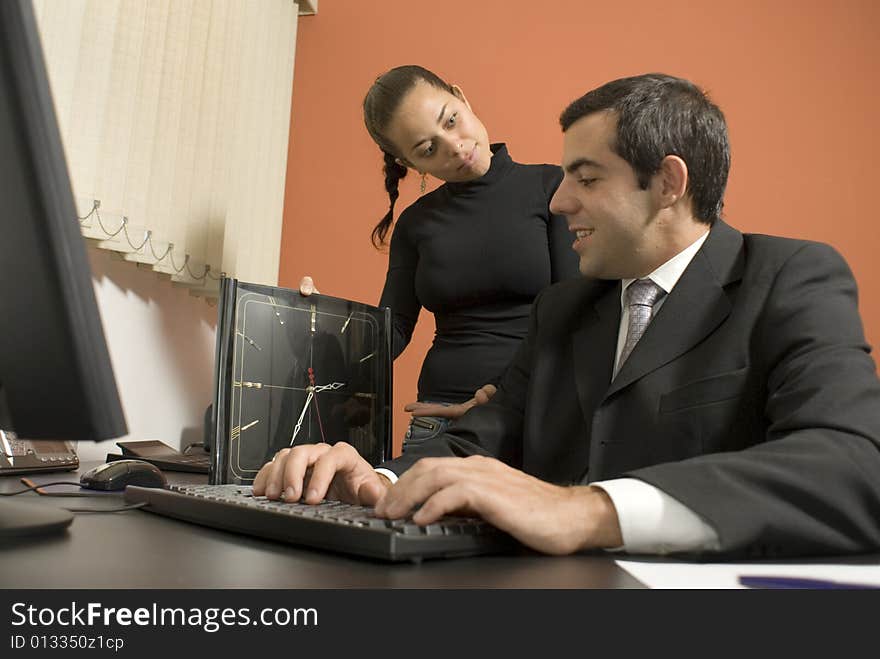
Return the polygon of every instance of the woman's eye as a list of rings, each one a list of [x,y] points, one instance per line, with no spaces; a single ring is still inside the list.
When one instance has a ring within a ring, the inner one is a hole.
[[[457,120],[457,113],[452,113],[454,114],[451,114],[447,121],[447,125],[450,127],[454,126]]]
[[[433,144],[429,144],[425,149],[423,152],[423,157],[428,157],[432,155],[434,151],[434,146]]]
[[[597,179],[595,178],[584,178],[586,179],[581,179],[578,181],[580,185],[585,186],[583,187],[588,187],[594,183]]]

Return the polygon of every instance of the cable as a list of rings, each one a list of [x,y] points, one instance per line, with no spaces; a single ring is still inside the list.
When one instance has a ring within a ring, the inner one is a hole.
[[[105,495],[81,493],[58,493],[54,494],[43,492],[39,492],[40,488],[56,485],[72,485],[80,487],[80,483],[65,481],[58,481],[37,485],[33,485],[24,489],[14,492],[0,492],[0,496],[14,496],[34,491],[43,496],[74,496],[96,498],[100,498]],[[91,509],[61,507],[62,509],[76,513],[105,513],[120,512],[140,508],[146,506],[148,502],[139,502],[139,503],[113,508]],[[20,479],[27,484],[33,482],[26,478]]]
[[[38,495],[50,497],[89,497],[93,498],[97,495],[80,491],[74,492],[59,492],[55,493],[47,492],[42,490],[43,485],[39,485],[35,483],[30,479],[26,477],[21,477],[21,482],[33,489]],[[75,483],[65,483],[64,484],[72,485]],[[75,484],[82,488],[81,484]],[[63,483],[54,483],[58,485]]]
[[[0,493],[0,496],[13,496],[25,493],[31,491],[37,491],[41,488],[56,485],[72,485],[78,487],[82,486],[77,482],[60,481],[56,482],[53,482],[31,486],[25,489],[13,492],[4,492]],[[50,494],[37,492],[45,496],[59,496]],[[85,494],[84,494],[81,496],[90,496]]]
[[[77,513],[104,513],[119,512],[141,508],[147,505],[147,502],[140,502],[138,503],[114,508],[96,509],[68,508],[63,508],[66,510]]]

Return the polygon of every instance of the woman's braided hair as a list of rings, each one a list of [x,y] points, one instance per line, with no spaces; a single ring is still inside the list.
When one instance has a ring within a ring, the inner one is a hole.
[[[376,249],[381,249],[393,224],[393,214],[395,202],[399,196],[399,181],[406,176],[408,169],[397,160],[405,160],[395,153],[395,147],[385,135],[387,129],[399,105],[408,92],[420,81],[455,94],[451,85],[427,69],[416,65],[407,65],[393,68],[378,78],[367,93],[363,103],[365,124],[369,134],[383,152],[384,160],[385,188],[388,193],[390,201],[389,210],[378,224],[373,228],[371,239]]]

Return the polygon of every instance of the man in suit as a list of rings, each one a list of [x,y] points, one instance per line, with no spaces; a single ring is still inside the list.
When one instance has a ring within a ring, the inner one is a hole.
[[[600,547],[642,553],[689,552],[732,558],[855,553],[880,549],[880,384],[862,330],[852,273],[834,249],[817,243],[741,233],[719,219],[730,161],[726,125],[721,111],[691,82],[664,75],[653,74],[612,81],[575,101],[562,113],[564,179],[551,203],[551,210],[567,215],[584,278],[546,288],[534,303],[530,331],[491,401],[469,411],[445,434],[374,470],[346,444],[305,446],[280,452],[257,476],[255,492],[315,502],[325,496],[376,505],[377,513],[396,519],[421,504],[413,519],[424,525],[453,510],[478,514],[536,549],[555,554]]]

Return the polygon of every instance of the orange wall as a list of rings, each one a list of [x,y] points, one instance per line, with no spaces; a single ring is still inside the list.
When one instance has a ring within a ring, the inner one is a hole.
[[[872,253],[878,243],[872,191],[877,184],[880,141],[875,109],[879,106],[880,4],[873,0],[743,0],[739,2],[697,3],[692,0],[610,3],[575,0],[475,0],[454,3],[405,0],[321,0],[318,13],[299,22],[280,272],[281,286],[297,287],[301,274],[311,274],[323,292],[376,304],[384,279],[387,256],[376,252],[369,243],[370,230],[387,209],[379,153],[362,126],[361,98],[377,75],[399,64],[418,63],[461,86],[494,141],[507,141],[512,156],[521,162],[559,162],[562,141],[556,118],[567,103],[595,86],[618,77],[657,70],[691,79],[705,87],[728,116],[734,158],[724,217],[740,230],[810,238],[831,243],[846,256],[859,282],[861,306],[869,342],[880,341],[880,267]],[[395,444],[397,451],[408,420],[401,406],[415,398],[417,373],[433,332],[433,317],[423,312],[413,343],[395,364]],[[398,209],[405,207],[419,194],[415,175],[402,183]]]

